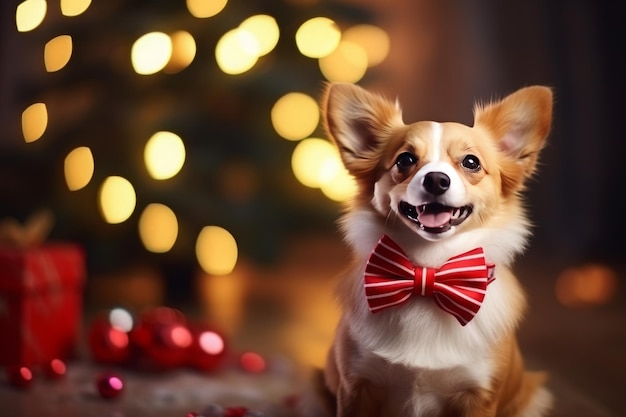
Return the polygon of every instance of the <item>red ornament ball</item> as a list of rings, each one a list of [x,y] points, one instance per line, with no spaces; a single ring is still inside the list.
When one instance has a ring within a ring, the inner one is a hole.
[[[124,382],[120,375],[108,372],[105,372],[98,375],[96,379],[96,386],[99,393],[102,398],[108,399],[112,399],[117,397],[123,393],[124,387]]]
[[[228,407],[230,408],[225,408],[223,413],[224,417],[243,417],[247,414],[248,410],[246,407]]]
[[[186,364],[189,348],[192,343],[192,336],[187,324],[185,316],[177,310],[166,307],[158,307],[143,314],[137,324],[130,333],[130,341],[133,352],[141,367],[161,369],[169,369]]]
[[[7,368],[7,372],[10,383],[14,386],[20,388],[27,388],[31,385],[33,378],[33,372],[29,367],[25,366],[12,366]]]
[[[60,379],[66,375],[67,369],[65,362],[59,359],[55,358],[47,363],[44,369],[46,376],[51,379]]]
[[[108,364],[122,364],[128,361],[130,357],[130,347],[128,334],[123,330],[113,325],[106,316],[99,316],[93,320],[88,331],[88,344],[92,359],[98,362]]]
[[[209,372],[217,369],[222,366],[227,355],[227,346],[225,338],[222,334],[207,326],[203,325],[197,325],[191,329],[192,343],[189,349],[188,360],[188,364],[196,369]]]

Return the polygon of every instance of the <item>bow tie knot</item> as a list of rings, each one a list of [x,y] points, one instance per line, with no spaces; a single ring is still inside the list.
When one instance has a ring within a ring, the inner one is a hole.
[[[437,270],[435,268],[419,267],[414,268],[414,294],[422,296],[429,297],[433,295],[435,287],[435,278]]]
[[[432,297],[437,305],[445,311],[451,314],[464,326],[476,315],[485,297],[487,286],[495,279],[493,275],[494,265],[486,262],[483,249],[477,248],[451,258],[438,268],[414,266],[403,251],[392,239],[386,235],[381,238],[371,254],[366,267],[364,279],[365,293],[369,308],[374,313],[404,303],[412,296]]]

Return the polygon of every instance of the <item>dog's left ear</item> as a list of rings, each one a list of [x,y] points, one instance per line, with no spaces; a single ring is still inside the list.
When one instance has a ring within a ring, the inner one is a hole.
[[[360,181],[369,182],[375,174],[375,171],[380,160],[380,154],[384,149],[384,145],[394,127],[403,125],[400,109],[398,105],[376,94],[371,93],[356,85],[340,83],[328,84],[322,100],[322,110],[326,131],[338,148],[342,160],[347,170]]]
[[[550,88],[541,86],[531,86],[519,90],[511,94],[500,101],[483,106],[477,105],[474,110],[475,118],[475,127],[485,128],[490,131],[497,141],[497,146],[503,155],[501,170],[503,191],[506,193],[519,191],[527,178],[531,176],[535,170],[539,153],[544,146],[551,126],[553,102],[553,96]]]

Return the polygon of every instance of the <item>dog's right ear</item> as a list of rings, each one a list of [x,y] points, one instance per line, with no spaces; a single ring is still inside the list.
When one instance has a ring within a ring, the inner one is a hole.
[[[322,101],[322,110],[326,132],[335,143],[339,150],[342,161],[349,172],[358,179],[363,179],[372,175],[380,159],[380,153],[385,149],[382,145],[394,127],[403,126],[401,111],[397,104],[353,84],[335,83],[327,85]]]

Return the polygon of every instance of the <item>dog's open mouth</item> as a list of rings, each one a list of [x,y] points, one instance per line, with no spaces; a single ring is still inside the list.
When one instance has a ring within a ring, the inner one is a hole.
[[[437,203],[430,203],[414,206],[402,200],[399,204],[399,211],[411,221],[415,223],[423,230],[430,233],[443,233],[449,230],[452,226],[456,226],[462,223],[472,213],[472,206],[452,207]]]

